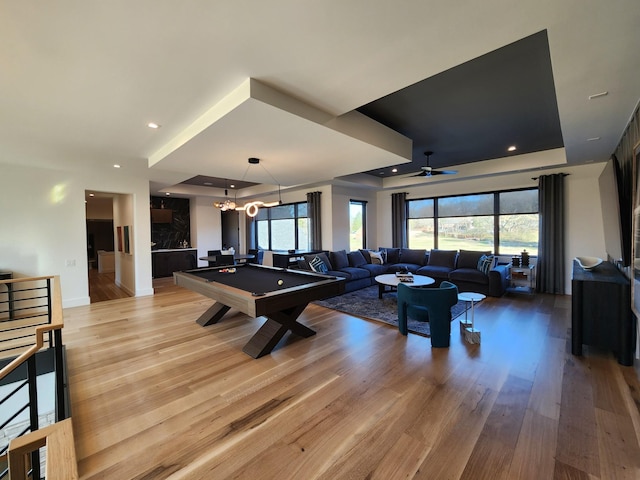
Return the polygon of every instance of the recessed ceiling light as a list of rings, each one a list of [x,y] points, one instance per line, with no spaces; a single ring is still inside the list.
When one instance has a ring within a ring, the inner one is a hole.
[[[384,175],[384,173],[382,170],[380,173],[379,171],[379,175]]]
[[[506,149],[510,152],[516,151],[517,147],[514,145],[510,146]]]
[[[113,167],[116,168],[120,168],[122,167],[118,164],[114,164]]]
[[[397,168],[393,168],[392,171],[392,173],[397,173],[398,169],[397,171]]]
[[[590,95],[589,95],[588,99],[592,100],[593,99],[601,97],[608,95],[608,91],[605,91],[598,93]]]
[[[96,195],[94,193],[90,193],[89,195],[90,197],[94,197]]]
[[[235,188],[235,184],[230,184],[229,187],[231,188]]]
[[[602,137],[592,137],[587,139],[588,142],[595,141],[601,140],[599,139]]]
[[[214,185],[210,182],[204,182],[203,185],[207,186],[211,186]]]
[[[160,128],[160,125],[156,123],[152,122],[151,122],[147,124],[148,127],[152,129],[156,129]]]
[[[165,194],[166,196],[170,196],[171,195],[170,192],[166,192]]]

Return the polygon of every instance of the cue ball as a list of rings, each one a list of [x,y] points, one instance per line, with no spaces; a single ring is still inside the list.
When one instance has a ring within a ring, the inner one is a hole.
[[[280,278],[277,282],[278,285],[280,286],[284,284],[284,281],[281,279]]]

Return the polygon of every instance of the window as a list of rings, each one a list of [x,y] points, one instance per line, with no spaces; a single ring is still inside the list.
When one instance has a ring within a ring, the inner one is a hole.
[[[425,249],[429,250],[436,247],[434,245],[435,240],[434,203],[434,199],[422,199],[408,202],[408,244],[410,248],[421,249]]]
[[[364,201],[350,200],[349,208],[350,230],[350,251],[366,248],[366,202]]]
[[[309,249],[309,222],[307,216],[307,202],[301,202],[299,203],[289,204],[273,207],[260,209],[256,218],[256,239],[258,248],[272,250]]]
[[[408,247],[429,249],[433,248],[457,250],[488,250],[504,255],[519,254],[525,247],[531,255],[538,255],[538,193],[537,189],[520,190],[414,200],[408,200]]]
[[[520,191],[503,192],[499,193],[499,209],[500,213],[499,228],[499,252],[503,254],[519,254],[526,248],[530,255],[538,255],[539,218],[538,211],[538,189]]]
[[[471,195],[441,198],[437,199],[438,211],[438,248],[453,250],[465,249],[470,250],[494,250],[494,198],[493,194],[482,194],[478,195]]]

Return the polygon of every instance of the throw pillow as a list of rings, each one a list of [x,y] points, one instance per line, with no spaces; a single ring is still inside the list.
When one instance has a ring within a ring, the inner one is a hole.
[[[377,264],[381,265],[384,264],[384,259],[383,254],[382,252],[378,252],[370,251],[369,254],[371,258],[371,263],[373,264]]]
[[[340,250],[338,251],[333,251],[329,253],[329,259],[334,270],[338,270],[349,267],[349,262],[347,254],[345,250]]]
[[[488,273],[492,266],[494,261],[494,256],[492,255],[483,255],[479,258],[478,262],[477,269],[486,275],[488,275]]]
[[[319,256],[315,256],[309,263],[310,266],[312,270],[318,273],[327,273],[328,271],[327,265],[325,263]]]

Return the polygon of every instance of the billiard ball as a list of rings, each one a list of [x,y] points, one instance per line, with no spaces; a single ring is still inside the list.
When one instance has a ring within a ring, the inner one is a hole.
[[[278,285],[281,286],[285,283],[284,282],[282,279],[279,279],[277,282]]]

